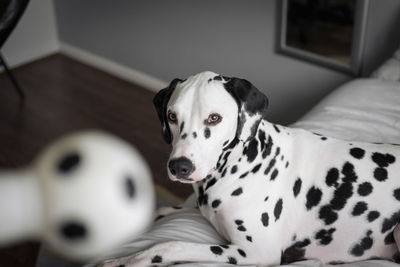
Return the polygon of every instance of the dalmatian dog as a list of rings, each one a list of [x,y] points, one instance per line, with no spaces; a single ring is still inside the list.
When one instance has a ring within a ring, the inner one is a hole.
[[[171,180],[193,184],[200,211],[230,244],[202,244],[174,241],[159,244],[138,254],[114,261],[108,266],[166,266],[179,262],[209,262],[242,265],[272,266],[304,259],[319,259],[328,263],[350,262],[376,258],[398,261],[399,255],[393,232],[400,219],[400,150],[397,145],[364,143],[339,140],[301,129],[285,127],[268,122],[265,118],[267,113],[268,99],[247,80],[226,77],[210,72],[202,72],[185,80],[175,79],[155,96],[154,102],[162,127],[162,133],[166,142],[173,145],[168,164],[168,174]]]

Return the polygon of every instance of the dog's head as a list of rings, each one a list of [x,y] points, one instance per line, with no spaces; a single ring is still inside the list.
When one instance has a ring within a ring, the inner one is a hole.
[[[254,137],[259,123],[264,116],[268,105],[268,99],[248,81],[243,79],[225,77],[212,72],[203,72],[183,80],[174,79],[168,87],[158,92],[153,101],[162,125],[162,133],[165,141],[173,146],[168,165],[168,174],[171,180],[189,183],[200,181],[213,171],[223,148],[236,141],[247,142]]]

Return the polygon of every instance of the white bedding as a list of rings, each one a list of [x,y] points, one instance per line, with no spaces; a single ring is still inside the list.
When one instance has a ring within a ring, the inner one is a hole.
[[[388,78],[395,77],[396,69],[391,69],[385,64],[374,73],[374,78],[366,79],[358,79],[348,83],[337,89],[316,106],[300,120],[291,126],[302,128],[328,136],[342,139],[372,142],[395,143],[400,144],[400,82]],[[203,217],[199,214],[198,210],[189,208],[180,212],[163,218],[156,222],[150,231],[139,239],[122,247],[112,255],[121,256],[131,254],[161,242],[176,240],[212,244],[222,244],[226,243]],[[341,266],[351,267],[399,266],[389,261],[377,260],[372,260],[357,263],[347,264]],[[311,260],[294,263],[286,266],[292,266],[317,267],[328,266],[316,260]],[[223,265],[208,263],[194,263],[190,264],[180,264],[175,266],[220,266],[232,266],[228,264]],[[37,267],[54,266],[62,266],[46,264],[43,254],[38,263]],[[185,206],[191,208],[194,204],[194,197],[186,201]],[[396,67],[395,63],[390,63]]]

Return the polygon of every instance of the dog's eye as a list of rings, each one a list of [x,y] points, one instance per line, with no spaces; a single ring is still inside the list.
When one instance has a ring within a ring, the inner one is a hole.
[[[169,111],[167,115],[167,117],[170,122],[175,124],[176,122],[177,124],[177,117],[175,113]]]
[[[217,114],[218,113],[214,113],[210,114],[206,122],[207,125],[214,125],[220,122],[222,119],[221,115]]]

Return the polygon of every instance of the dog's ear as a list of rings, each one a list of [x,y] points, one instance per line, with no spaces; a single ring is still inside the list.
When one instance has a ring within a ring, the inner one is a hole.
[[[183,80],[179,79],[174,79],[169,85],[168,87],[161,90],[157,93],[153,99],[153,103],[157,112],[158,117],[161,123],[162,130],[162,134],[164,139],[167,144],[171,144],[172,138],[167,118],[167,106],[170,98],[177,84]]]
[[[224,85],[226,90],[230,93],[237,103],[238,105],[238,123],[236,135],[238,139],[245,142],[251,139],[255,136],[259,124],[264,117],[265,117],[268,105],[268,98],[254,86],[248,81],[244,79],[234,78],[224,78],[228,81]]]

